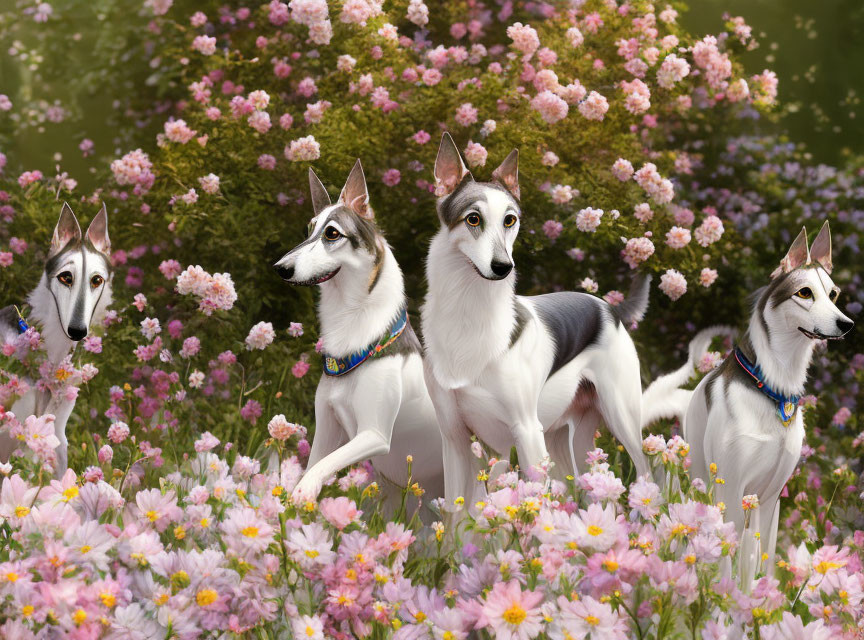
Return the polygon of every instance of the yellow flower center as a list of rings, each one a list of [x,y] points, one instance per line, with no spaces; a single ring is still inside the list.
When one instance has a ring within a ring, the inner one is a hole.
[[[161,606],[168,602],[170,597],[166,592],[155,597],[154,601],[157,606]]]
[[[305,633],[307,637],[311,637],[315,635],[315,631],[311,626],[307,625],[305,629]]]
[[[79,608],[72,615],[72,619],[76,626],[79,626],[85,622],[87,618],[87,614],[84,610]]]
[[[30,616],[35,612],[35,608],[31,605],[24,605],[22,608],[22,614],[25,618]]]
[[[305,550],[305,554],[308,558],[313,559],[317,558],[320,554],[321,553],[317,550],[313,549]]]
[[[415,619],[418,623],[422,623],[427,618],[426,614],[422,611],[417,611],[414,615]]]
[[[10,570],[5,576],[5,577],[7,581],[12,583],[16,582],[19,578],[19,575],[15,572],[11,572]]]
[[[456,637],[454,633],[450,631],[446,631],[442,636],[443,640],[456,640]]]
[[[823,561],[815,565],[814,568],[817,572],[824,575],[825,574],[832,569],[837,569],[842,567],[846,563],[839,563],[827,561]]]
[[[81,554],[86,554],[92,550],[92,547],[89,545],[82,545],[79,550]]]
[[[280,496],[283,492],[283,487],[279,485],[273,487],[272,492],[271,492],[273,496]],[[309,629],[309,627],[306,628]]]
[[[515,603],[503,613],[503,618],[507,623],[516,626],[520,625],[527,618],[527,612],[522,607]]]
[[[596,626],[599,624],[600,620],[596,616],[590,615],[585,618],[585,622],[590,625],[592,626]]]
[[[587,529],[588,534],[592,536],[597,536],[603,533],[603,529],[601,527],[594,525],[590,525]]]
[[[241,530],[242,535],[246,537],[253,538],[257,537],[259,533],[259,529],[254,526],[248,526]]]
[[[73,485],[63,491],[62,496],[63,494],[63,501],[68,502],[73,499],[79,495],[79,491],[78,487]]]
[[[160,517],[158,512],[154,510],[148,510],[145,515],[150,522],[154,522],[160,518],[158,517]]]
[[[206,518],[202,518],[199,522],[199,525],[203,528],[208,528],[210,524],[209,519],[205,517]]]
[[[199,606],[204,607],[212,604],[218,599],[218,595],[217,591],[210,589],[204,589],[199,591],[196,595],[196,601]]]
[[[184,527],[182,526],[178,526],[174,528],[174,535],[176,539],[180,540],[184,539],[186,535],[186,531]]]
[[[25,506],[17,506],[15,509],[15,513],[16,517],[21,518],[25,517],[30,513],[30,509]]]
[[[611,573],[615,572],[619,568],[619,564],[614,560],[608,559],[603,561],[603,566],[607,571]]]
[[[690,554],[692,555],[686,555],[684,559],[687,564],[691,565],[695,564],[696,560],[696,559],[695,555]]]
[[[116,606],[116,599],[115,595],[109,592],[102,592],[99,597],[103,605],[109,608]]]

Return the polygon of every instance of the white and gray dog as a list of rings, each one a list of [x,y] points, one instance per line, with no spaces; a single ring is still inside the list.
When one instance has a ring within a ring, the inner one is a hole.
[[[27,319],[20,318],[15,305],[0,309],[0,340],[9,341],[25,330],[28,322],[39,325],[49,362],[56,365],[63,361],[79,341],[85,338],[92,323],[100,319],[112,301],[110,249],[107,212],[104,205],[83,236],[78,221],[69,205],[64,203],[53,236],[42,276],[38,285],[29,295],[28,300],[31,310]],[[53,414],[55,418],[55,432],[60,442],[55,473],[60,475],[67,469],[67,451],[66,424],[76,402],[63,397],[52,397],[50,393],[33,388],[13,405],[12,411],[20,421],[31,415]],[[0,437],[0,460],[6,461],[19,443],[3,433]]]
[[[596,296],[571,291],[528,297],[516,295],[512,250],[520,225],[518,155],[515,149],[493,173],[492,182],[474,182],[450,136],[444,133],[434,168],[440,229],[431,242],[427,263],[428,293],[422,312],[426,381],[437,412],[443,438],[447,509],[458,496],[475,503],[485,491],[475,479],[478,463],[470,448],[472,435],[496,452],[504,455],[515,445],[522,469],[543,463],[549,455],[559,473],[573,472],[592,445],[595,429],[602,420],[626,449],[640,475],[650,470],[641,448],[642,395],[639,360],[627,327],[642,317],[648,303],[648,278],[637,278],[630,296],[615,308]],[[661,389],[679,384],[680,374],[661,377],[650,396],[662,397]],[[684,412],[674,401],[648,412],[654,418]],[[693,372],[694,348],[683,370],[685,381]],[[702,335],[695,350],[708,346]]]
[[[424,383],[421,347],[408,319],[402,272],[375,221],[360,160],[356,161],[336,204],[332,204],[326,189],[311,169],[309,175],[314,215],[309,224],[309,237],[275,263],[278,274],[291,285],[320,285],[321,296],[318,311],[324,354],[324,370],[315,397],[316,427],[307,469],[291,497],[300,503],[316,499],[324,483],[332,474],[368,458],[380,474],[400,487],[407,481],[407,455],[413,455],[412,476],[426,491],[429,498],[443,495],[441,439],[433,407]]]
[[[752,515],[750,530],[758,532],[762,551],[768,554],[768,567],[773,564],[779,514],[779,496],[799,460],[804,434],[802,411],[798,408],[816,341],[840,339],[852,329],[854,323],[835,306],[840,292],[830,277],[832,267],[830,231],[827,220],[809,250],[804,228],[771,276],[771,283],[758,291],[747,331],[735,350],[720,366],[702,380],[693,394],[684,422],[684,437],[690,445],[691,475],[710,483],[709,468],[713,462],[725,484],[715,485],[717,499],[725,503],[727,519],[735,523],[740,536],[745,526],[744,496],[758,496],[758,507]],[[754,551],[739,570],[746,585],[756,571],[760,552]]]

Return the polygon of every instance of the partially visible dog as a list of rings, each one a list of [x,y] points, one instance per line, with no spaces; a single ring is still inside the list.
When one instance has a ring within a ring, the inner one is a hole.
[[[38,285],[29,295],[28,300],[31,310],[28,319],[19,318],[16,304],[0,309],[0,338],[5,342],[11,341],[31,323],[38,325],[44,342],[48,361],[55,366],[65,359],[79,341],[85,338],[92,323],[99,320],[112,301],[111,281],[112,277],[107,212],[104,206],[92,221],[83,237],[80,226],[70,206],[64,202],[53,236],[42,276]],[[16,402],[11,410],[20,421],[31,415],[54,414],[55,433],[61,444],[56,450],[57,458],[55,473],[60,476],[67,468],[67,439],[65,434],[66,424],[76,402],[63,397],[52,397],[51,393],[33,388]],[[0,438],[0,460],[6,461],[19,443],[4,433]]]
[[[629,298],[615,308],[596,296],[568,291],[530,297],[516,295],[512,252],[521,217],[517,151],[513,151],[493,173],[491,182],[474,182],[450,136],[444,133],[435,166],[437,210],[441,228],[430,244],[427,264],[428,292],[421,316],[426,350],[426,381],[436,409],[443,436],[447,508],[453,509],[454,500],[462,496],[471,505],[483,498],[483,486],[475,480],[479,463],[470,452],[473,435],[504,457],[514,445],[523,470],[543,463],[550,456],[558,473],[570,473],[592,445],[595,430],[601,419],[626,449],[640,475],[650,470],[642,450],[640,422],[642,393],[638,355],[626,328],[642,317],[648,303],[648,278],[638,278]]]
[[[745,526],[744,496],[757,495],[759,505],[750,528],[756,534],[771,566],[776,545],[779,511],[779,496],[799,460],[804,436],[802,413],[798,406],[816,341],[840,339],[852,329],[854,323],[835,306],[840,292],[830,277],[832,267],[830,231],[827,220],[808,251],[806,230],[802,230],[777,269],[771,275],[771,283],[757,292],[747,332],[733,353],[698,385],[691,400],[684,422],[684,437],[690,445],[691,475],[710,482],[709,467],[713,462],[725,483],[716,485],[717,498],[725,503],[727,519],[734,522],[740,536]],[[759,552],[743,560],[742,580],[747,586],[757,567]]]
[[[324,352],[324,370],[315,397],[316,427],[307,469],[292,495],[295,502],[315,501],[324,483],[332,474],[368,458],[379,473],[400,487],[407,481],[407,455],[413,455],[412,476],[426,491],[429,498],[443,495],[441,439],[433,407],[423,379],[421,348],[407,314],[402,273],[386,241],[376,225],[359,159],[351,172],[336,204],[332,204],[325,188],[311,169],[309,175],[314,215],[309,225],[309,237],[278,261],[274,268],[286,282],[296,285],[320,285],[321,295],[318,311]]]

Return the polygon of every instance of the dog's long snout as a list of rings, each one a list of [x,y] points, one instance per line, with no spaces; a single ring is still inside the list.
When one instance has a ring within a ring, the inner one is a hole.
[[[87,328],[85,327],[70,325],[68,328],[67,332],[69,336],[72,340],[77,342],[81,340],[87,336]]]
[[[280,263],[274,264],[274,268],[277,273],[282,279],[287,281],[291,280],[294,274],[294,265],[285,265]]]
[[[494,274],[499,277],[503,278],[507,276],[513,268],[513,264],[510,262],[505,262],[492,260],[491,265],[491,269]]]
[[[853,329],[854,325],[853,321],[846,319],[837,319],[836,324],[838,328],[842,333],[844,335]]]

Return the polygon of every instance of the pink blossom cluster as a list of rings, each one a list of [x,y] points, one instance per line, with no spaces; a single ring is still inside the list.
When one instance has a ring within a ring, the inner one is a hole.
[[[216,273],[211,275],[199,266],[189,266],[177,277],[176,290],[180,295],[191,295],[199,299],[199,310],[206,315],[210,315],[217,310],[230,310],[233,306],[237,296],[230,274],[224,273]]]

